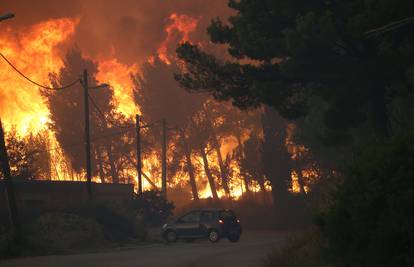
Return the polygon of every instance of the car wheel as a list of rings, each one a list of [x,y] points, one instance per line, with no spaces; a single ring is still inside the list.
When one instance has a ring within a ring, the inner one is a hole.
[[[219,241],[220,239],[220,235],[218,231],[214,229],[213,229],[209,231],[208,238],[211,241],[209,242],[215,243]]]
[[[177,241],[177,235],[174,231],[170,230],[171,231],[167,231],[164,235],[164,239],[169,243],[173,243]]]
[[[240,237],[240,235],[230,235],[229,237],[228,235],[228,239],[230,242],[234,242],[234,243],[239,241]]]

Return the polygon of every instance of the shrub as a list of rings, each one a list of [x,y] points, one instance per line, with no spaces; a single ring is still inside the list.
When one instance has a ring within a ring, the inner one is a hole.
[[[130,209],[128,201],[125,203],[93,203],[79,207],[66,207],[63,211],[70,213],[76,214],[94,221],[101,225],[104,233],[105,239],[111,242],[124,242],[131,238],[146,239],[146,232],[143,225],[140,224],[136,219],[134,210]]]
[[[291,237],[285,245],[280,248],[269,254],[264,264],[265,267],[331,267],[331,265],[327,264],[322,253],[321,246],[322,248],[322,240],[318,231],[313,231],[313,230],[304,234],[296,235]]]
[[[39,250],[55,250],[77,248],[100,245],[104,239],[102,228],[99,224],[92,220],[74,214],[60,213],[48,213],[41,216],[25,229],[24,234],[27,244],[32,248]]]
[[[144,191],[142,197],[136,195],[134,199],[130,204],[130,209],[133,210],[136,215],[136,219],[143,224],[147,226],[158,226],[164,223],[172,214],[174,207],[174,203],[170,202],[163,197],[159,191]]]
[[[327,206],[319,214],[317,223],[328,242],[327,252],[335,260],[351,266],[385,266],[395,267],[402,266],[414,266],[414,142],[413,135],[395,139],[386,143],[379,143],[369,146],[354,163],[345,170],[340,181],[335,188],[329,195]]]

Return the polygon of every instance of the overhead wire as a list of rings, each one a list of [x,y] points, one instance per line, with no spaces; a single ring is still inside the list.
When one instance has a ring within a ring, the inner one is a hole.
[[[135,128],[133,125],[127,126],[120,125],[108,119],[98,106],[97,104],[89,94],[88,95],[89,99],[91,100],[92,104],[98,112],[103,119],[110,124],[118,128],[124,129],[128,129]],[[162,120],[158,120],[151,123],[140,126],[141,129],[153,127],[153,126],[161,121]]]
[[[126,126],[120,125],[111,120],[105,116],[105,115],[100,109],[96,103],[90,95],[88,93],[88,97],[91,101],[91,102],[100,115],[104,120],[113,126],[117,127],[118,128],[125,129],[129,129],[135,127],[131,125],[130,126]]]
[[[44,153],[53,151],[65,148],[70,148],[78,146],[84,145],[83,141],[82,143],[76,142],[78,143],[65,144],[61,146],[43,150],[36,151],[36,153]],[[126,129],[122,131],[105,135],[98,136],[91,139],[91,141],[92,143],[98,140],[104,139],[115,136],[124,134],[129,131],[133,130],[132,128],[130,129]]]
[[[64,86],[58,87],[51,87],[43,85],[33,80],[27,76],[16,67],[1,53],[0,54],[0,55],[8,64],[11,67],[19,74],[28,81],[35,85],[47,90],[59,91],[73,86],[78,82],[79,82],[79,78],[74,81]]]

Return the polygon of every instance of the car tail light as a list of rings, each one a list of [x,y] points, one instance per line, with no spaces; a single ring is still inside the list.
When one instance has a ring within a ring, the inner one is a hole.
[[[218,222],[221,224],[224,224],[224,221],[220,219]]]

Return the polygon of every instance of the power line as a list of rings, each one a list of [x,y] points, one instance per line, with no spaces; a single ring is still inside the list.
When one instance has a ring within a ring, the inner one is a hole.
[[[114,126],[118,128],[125,129],[129,129],[135,127],[131,125],[130,126],[126,126],[120,125],[111,120],[105,116],[105,115],[100,109],[96,103],[90,95],[88,93],[88,96],[92,103],[95,108],[105,121]]]
[[[130,129],[125,129],[119,132],[109,134],[96,137],[91,141],[95,141],[108,138],[111,137],[124,134],[130,131],[134,130],[134,128],[128,128]]]
[[[36,151],[36,153],[45,153],[61,149],[66,148],[70,148],[83,145],[85,143],[81,142],[83,143],[73,143],[60,146],[49,149]],[[111,137],[124,134],[129,131],[133,130],[132,128],[130,129],[126,129],[122,131],[105,135],[99,136],[91,140],[92,142]]]
[[[79,83],[79,79],[77,79],[69,84],[61,87],[52,87],[46,86],[34,81],[27,76],[14,66],[1,52],[0,55],[15,71],[28,81],[44,89],[49,90],[55,90],[53,91],[62,90],[71,87],[77,83],[78,81]]]
[[[154,123],[150,123],[145,125],[140,126],[139,128],[143,129],[146,128],[150,128],[154,126],[157,122],[152,122]]]
[[[96,109],[100,115],[106,121],[104,122],[108,122],[112,125],[119,128],[124,129],[131,129],[135,127],[136,126],[129,125],[131,126],[125,126],[119,125],[116,123],[108,119],[105,115],[100,109],[97,105],[96,103],[90,95],[88,95],[88,96],[91,101],[93,105]],[[153,127],[153,126],[161,121],[162,120],[158,120],[151,123],[144,125],[140,126],[141,129]]]
[[[395,21],[381,27],[367,31],[365,33],[366,37],[369,38],[374,36],[378,36],[384,34],[385,34],[388,32],[393,31],[414,22],[414,17],[409,17],[398,21]]]

